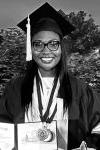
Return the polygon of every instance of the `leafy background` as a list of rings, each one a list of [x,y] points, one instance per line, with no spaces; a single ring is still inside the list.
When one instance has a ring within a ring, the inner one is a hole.
[[[68,70],[74,74],[74,75],[83,80],[88,84],[95,90],[100,93],[100,29],[99,25],[96,25],[94,20],[91,15],[84,12],[85,11],[80,11],[76,13],[72,12],[68,15],[64,14],[65,13],[61,10],[58,12],[61,14],[68,20],[76,27],[76,29],[70,36],[66,36],[67,40],[69,40],[70,46],[67,63],[68,65]],[[8,83],[10,79],[20,75],[23,75],[25,72],[27,64],[25,58],[26,41],[26,37],[25,33],[17,27],[15,28],[0,29],[0,96],[1,96],[7,83]]]

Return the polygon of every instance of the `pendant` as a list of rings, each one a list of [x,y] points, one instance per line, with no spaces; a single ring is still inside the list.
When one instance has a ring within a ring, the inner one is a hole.
[[[51,142],[54,138],[54,134],[51,130],[46,127],[48,126],[44,126],[37,131],[37,136],[40,141],[47,142]]]

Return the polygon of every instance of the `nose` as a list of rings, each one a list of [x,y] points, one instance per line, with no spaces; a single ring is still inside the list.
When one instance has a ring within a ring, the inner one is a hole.
[[[45,53],[49,53],[50,51],[47,46],[48,45],[45,45],[43,51]]]

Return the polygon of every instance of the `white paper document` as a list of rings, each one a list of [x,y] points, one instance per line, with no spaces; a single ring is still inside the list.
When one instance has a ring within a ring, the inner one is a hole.
[[[0,123],[0,150],[12,150],[14,147],[14,124],[2,123]]]
[[[57,145],[56,130],[56,121],[54,121],[48,125],[47,126],[47,130],[51,132],[51,135],[48,131],[48,135],[46,138],[45,130],[43,130],[43,123],[41,122],[32,123],[28,123],[18,124],[17,128],[18,138],[18,150],[34,150],[32,149],[37,150],[57,150]]]

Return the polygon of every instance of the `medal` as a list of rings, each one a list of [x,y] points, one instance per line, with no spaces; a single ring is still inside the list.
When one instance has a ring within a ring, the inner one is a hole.
[[[37,131],[37,136],[40,141],[47,142],[51,142],[54,138],[54,133],[49,129],[45,126],[44,126]]]
[[[45,111],[44,116],[42,113],[43,107],[41,98],[40,85],[42,89],[42,85],[41,80],[38,74],[37,73],[36,80],[37,88],[38,102],[39,106],[40,118],[42,122],[43,122],[43,127],[38,130],[37,132],[37,136],[39,140],[45,142],[49,142],[53,141],[55,137],[55,133],[48,128],[47,127],[47,123],[51,123],[57,111],[57,104],[56,104],[53,112],[51,116],[49,118],[49,111],[52,104],[54,92],[55,92],[56,87],[58,79],[58,74],[54,79],[54,84],[52,89],[51,92],[50,96],[49,101],[46,112]],[[45,123],[46,123],[45,126],[44,123]]]
[[[58,79],[58,75],[55,76],[54,80],[54,84],[52,89],[51,92],[48,104],[46,112],[45,112],[43,116],[42,112],[43,108],[41,97],[40,86],[42,87],[42,85],[41,80],[38,74],[37,73],[36,80],[37,88],[38,102],[39,107],[40,117],[41,121],[44,122],[51,123],[57,111],[57,104],[56,104],[53,112],[51,116],[49,118],[49,113],[51,105],[52,105],[53,97],[56,87]]]

